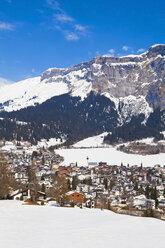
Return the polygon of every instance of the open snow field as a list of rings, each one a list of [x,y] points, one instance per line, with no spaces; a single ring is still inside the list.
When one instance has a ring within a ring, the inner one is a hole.
[[[110,165],[120,165],[122,161],[124,165],[130,164],[128,165],[138,165],[140,166],[142,162],[144,167],[145,166],[153,166],[157,164],[160,164],[161,166],[165,165],[165,154],[162,153],[154,155],[144,155],[146,156],[141,155],[131,154],[127,154],[117,150],[112,147],[108,147],[110,148],[97,148],[77,149],[59,149],[54,151],[64,157],[64,162],[61,164],[68,165],[73,162],[73,163],[77,162],[79,167],[80,166],[87,166],[87,157],[89,158],[89,162],[106,162]]]
[[[66,248],[107,248],[105,247],[118,248],[164,248],[165,222],[152,218],[133,217],[124,215],[119,215],[107,210],[102,211],[98,209],[60,208],[49,206],[29,206],[21,205],[21,202],[13,201],[0,201],[0,247],[5,248]]]
[[[78,148],[79,148],[82,147],[80,148],[86,147],[84,148],[89,147],[105,147],[110,145],[108,145],[103,143],[104,139],[104,137],[109,133],[105,132],[99,135],[87,138],[80,141],[74,144],[73,147]]]

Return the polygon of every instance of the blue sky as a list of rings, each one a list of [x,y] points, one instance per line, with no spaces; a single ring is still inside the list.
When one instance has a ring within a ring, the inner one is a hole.
[[[26,78],[40,75],[46,69],[52,67],[67,67],[83,61],[87,61],[98,55],[109,54],[113,56],[120,56],[128,54],[137,54],[144,51],[154,44],[165,43],[165,0],[145,0],[141,1],[125,0],[60,0],[56,1],[52,0],[0,0],[0,77],[15,81],[21,80]]]

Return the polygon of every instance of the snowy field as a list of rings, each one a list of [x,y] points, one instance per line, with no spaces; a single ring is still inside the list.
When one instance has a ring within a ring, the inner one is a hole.
[[[105,132],[99,135],[90,137],[82,140],[78,142],[73,145],[74,148],[85,148],[108,147],[112,147],[109,145],[104,143],[103,140],[104,142],[104,137],[107,136],[108,132]],[[136,141],[143,143],[150,145],[157,145],[157,143],[155,143],[154,142],[154,137],[150,137],[152,138],[147,138],[139,140]],[[165,145],[165,140],[162,140],[158,142],[158,143],[163,144]],[[122,143],[126,145],[131,143],[132,142],[128,142],[126,143]],[[165,131],[164,131],[162,132],[161,132],[165,137]]]
[[[2,248],[73,248],[103,248],[107,247],[116,248],[150,248],[154,247],[159,248],[164,248],[164,238],[165,222],[152,218],[133,217],[124,215],[118,215],[108,210],[90,209],[84,209],[74,208],[76,209],[59,208],[48,206],[23,206],[20,202],[14,201],[0,201],[0,243]]]
[[[136,165],[140,166],[142,162],[144,167],[145,166],[153,166],[157,164],[160,164],[161,166],[165,165],[165,154],[162,153],[154,155],[145,155],[127,154],[120,151],[118,151],[114,148],[112,147],[108,147],[110,148],[95,148],[79,149],[73,148],[75,149],[59,149],[54,151],[64,157],[64,162],[61,164],[66,165],[70,165],[68,164],[77,162],[79,167],[80,166],[87,166],[87,157],[89,158],[89,162],[106,162],[110,165],[119,165],[122,163],[125,165],[129,164],[130,165]]]
[[[99,135],[87,138],[78,142],[73,145],[73,147],[78,148],[79,148],[82,147],[80,148],[86,147],[84,148],[89,147],[105,147],[109,145],[103,144],[104,138],[104,137],[109,133],[105,132]]]

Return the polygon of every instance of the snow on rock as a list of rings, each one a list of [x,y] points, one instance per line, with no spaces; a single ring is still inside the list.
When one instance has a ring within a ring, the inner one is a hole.
[[[120,98],[119,103],[119,108],[120,112],[119,112],[122,121],[130,121],[132,116],[137,116],[140,114],[144,114],[145,116],[145,121],[147,120],[151,112],[153,112],[152,108],[149,105],[146,100],[144,96],[142,96],[136,97],[131,95],[127,97]]]
[[[116,98],[110,94],[105,92],[105,93],[101,94],[103,95],[110,99],[110,100],[114,102],[117,112],[118,110],[119,119],[119,123],[122,124],[131,120],[132,116],[137,116],[140,114],[144,114],[145,116],[145,118],[144,123],[145,123],[149,116],[153,111],[153,110],[149,105],[144,96],[139,96],[137,97],[132,95],[125,97]]]
[[[156,44],[154,45],[153,45],[149,48],[156,48],[154,47],[164,46],[164,44]]]
[[[129,154],[119,151],[115,148],[114,147],[110,147],[108,148],[97,148],[79,149],[73,148],[75,149],[61,149],[55,150],[56,153],[64,157],[64,161],[61,163],[64,165],[68,165],[73,162],[74,163],[78,162],[78,166],[87,166],[87,157],[89,158],[89,162],[106,162],[110,165],[119,165],[122,163],[125,165],[129,164],[130,165],[136,165],[140,166],[142,162],[145,167],[149,166],[153,166],[157,164],[160,164],[161,166],[165,165],[165,157],[163,153],[151,155],[145,155]]]
[[[107,145],[103,143],[104,137],[109,133],[105,132],[99,135],[87,138],[78,142],[73,145],[73,147],[77,148],[84,147],[106,147]]]
[[[82,101],[83,100],[84,100],[90,92],[92,89],[92,84],[87,82],[84,80],[79,80],[79,81],[75,83],[71,83],[72,88],[74,89],[71,94],[73,97],[77,97],[80,96]]]
[[[133,248],[152,248],[150,247],[164,248],[164,238],[165,222],[152,218],[136,217],[118,214],[112,212],[107,210],[102,211],[98,209],[60,208],[61,207],[45,206],[29,206],[21,205],[21,202],[15,201],[1,201],[0,208],[0,219],[1,247],[6,248],[52,248],[56,247],[61,248],[82,248],[86,247],[97,248],[104,248],[109,246],[112,248]]]

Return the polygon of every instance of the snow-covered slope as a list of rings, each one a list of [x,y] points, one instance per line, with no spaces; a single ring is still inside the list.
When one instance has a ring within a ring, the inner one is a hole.
[[[14,83],[14,82],[11,81],[3,78],[0,78],[0,88],[6,85]]]
[[[78,148],[96,147],[107,147],[107,146],[104,142],[103,144],[104,138],[104,137],[109,133],[105,132],[99,135],[87,138],[78,142],[73,145],[73,147]]]
[[[57,84],[46,84],[45,82],[41,82],[40,79],[42,78],[38,77],[33,78],[27,79],[11,85],[5,86],[1,88],[0,101],[0,103],[4,104],[4,110],[9,112],[12,111],[17,110],[28,107],[29,106],[35,106],[36,104],[40,104],[54,96],[63,94],[68,92],[68,88],[66,84],[62,82],[61,82]]]
[[[55,248],[53,247],[62,248],[82,248],[86,247],[97,248],[103,248],[107,247],[116,248],[150,248],[155,247],[160,248],[164,248],[164,238],[165,222],[153,218],[131,217],[133,216],[119,215],[107,210],[91,209],[67,208],[60,208],[49,206],[29,206],[21,205],[21,202],[11,201],[0,201],[0,234],[1,238],[0,243],[2,248]]]

